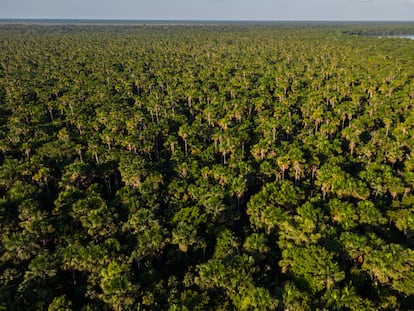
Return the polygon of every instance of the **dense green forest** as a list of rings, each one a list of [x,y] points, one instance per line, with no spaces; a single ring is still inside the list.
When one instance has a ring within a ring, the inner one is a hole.
[[[161,25],[33,25],[1,24],[0,35],[0,310],[410,310],[414,305],[414,40],[377,37],[381,34],[414,33],[414,24],[210,25],[199,26]]]

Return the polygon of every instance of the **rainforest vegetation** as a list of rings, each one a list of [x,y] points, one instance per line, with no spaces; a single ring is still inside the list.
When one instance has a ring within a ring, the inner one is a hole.
[[[1,24],[0,31],[0,310],[408,310],[414,306],[414,40],[378,37],[382,34],[414,33],[414,24],[228,25],[33,25]]]

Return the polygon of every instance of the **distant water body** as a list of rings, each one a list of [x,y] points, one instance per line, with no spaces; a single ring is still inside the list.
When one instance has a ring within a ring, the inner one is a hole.
[[[390,35],[386,36],[380,36],[380,38],[386,37],[387,38],[404,38],[414,40],[414,35]]]

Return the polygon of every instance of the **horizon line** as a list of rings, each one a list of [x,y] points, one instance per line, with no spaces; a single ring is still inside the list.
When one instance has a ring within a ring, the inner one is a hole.
[[[414,20],[369,19],[218,19],[196,18],[192,19],[182,18],[156,18],[152,19],[136,18],[82,18],[60,17],[0,17],[0,20],[11,21],[28,21],[26,20],[35,21],[49,21],[60,21],[58,20],[67,21],[67,20],[74,21],[129,21],[152,22],[150,21],[161,22],[165,21],[172,22],[242,22],[395,22],[414,23]]]

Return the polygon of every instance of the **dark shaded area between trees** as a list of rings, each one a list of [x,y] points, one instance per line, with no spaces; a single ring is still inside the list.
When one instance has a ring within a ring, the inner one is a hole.
[[[414,148],[414,40],[349,35],[353,33],[377,34],[376,30],[409,33],[414,25],[360,25],[266,26],[170,26],[0,25],[0,310],[18,310],[409,310],[414,304]]]

